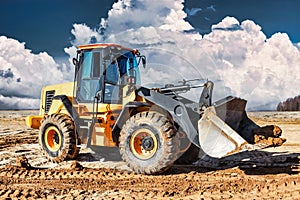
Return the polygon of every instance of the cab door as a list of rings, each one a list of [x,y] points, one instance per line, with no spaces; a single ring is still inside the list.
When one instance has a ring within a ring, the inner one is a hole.
[[[82,56],[81,60],[79,72],[77,78],[77,82],[76,99],[78,103],[91,103],[95,100],[94,99],[96,93],[99,89],[99,82],[100,76],[103,72],[102,62],[101,55],[101,51],[85,51]]]
[[[103,98],[102,102],[106,104],[121,104],[122,98],[122,94],[120,91],[120,74],[118,66],[116,61],[112,60],[106,60],[104,66],[105,69],[103,75],[103,81],[100,81],[100,85],[102,88]]]
[[[103,58],[106,49],[95,49],[83,51],[80,61],[80,66],[76,82],[77,86],[76,95],[77,107],[78,113],[80,117],[77,122],[78,132],[83,144],[87,144],[89,146],[116,146],[116,144],[112,138],[112,127],[122,107],[119,103],[121,100],[119,89],[119,73],[117,65],[110,59],[110,55]]]

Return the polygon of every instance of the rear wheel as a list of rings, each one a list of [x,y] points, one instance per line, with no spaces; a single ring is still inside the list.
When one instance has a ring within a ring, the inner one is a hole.
[[[177,158],[179,147],[178,140],[176,136],[176,130],[172,123],[168,120],[166,116],[157,112],[148,111],[146,112],[142,112],[135,115],[130,118],[123,127],[120,134],[120,144],[119,142],[120,153],[123,159],[134,172],[145,174],[151,174],[160,173],[167,170],[174,162]]]
[[[65,114],[53,114],[46,117],[43,121],[40,127],[39,142],[45,154],[51,161],[56,162],[61,162],[68,159],[73,159],[79,154],[79,149],[76,145],[76,139],[75,128],[73,120],[69,116]]]

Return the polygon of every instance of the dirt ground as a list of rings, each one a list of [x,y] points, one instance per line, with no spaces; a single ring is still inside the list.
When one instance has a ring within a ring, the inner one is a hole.
[[[300,113],[249,113],[250,117],[260,125],[277,124],[283,131],[283,136],[288,140],[281,147],[269,148],[262,150],[254,150],[250,152],[244,152],[219,159],[211,159],[204,157],[192,165],[175,165],[162,175],[141,175],[132,173],[119,158],[117,149],[103,150],[104,154],[96,154],[87,149],[81,151],[77,161],[68,161],[58,164],[49,163],[40,153],[38,142],[38,131],[26,128],[24,121],[25,116],[35,114],[36,111],[0,111],[0,199],[240,199],[300,199],[300,167],[299,163],[300,153]],[[22,159],[28,162],[31,167],[21,166]]]

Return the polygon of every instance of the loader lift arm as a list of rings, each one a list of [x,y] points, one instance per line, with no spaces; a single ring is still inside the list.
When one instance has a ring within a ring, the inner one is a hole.
[[[253,129],[258,127],[258,125],[248,118],[245,110],[246,100],[241,99],[234,97],[227,97],[216,102],[212,107],[211,100],[211,96],[213,87],[213,83],[208,80],[205,84],[193,86],[189,85],[185,82],[181,85],[177,86],[173,86],[169,85],[163,88],[157,90],[153,90],[141,87],[137,90],[138,95],[142,96],[154,105],[156,105],[169,112],[179,127],[187,136],[192,143],[203,150],[207,155],[214,157],[220,157],[246,149],[252,148],[253,147],[249,144]],[[198,87],[204,87],[198,104],[179,95],[178,94]]]
[[[137,91],[138,95],[143,97],[154,104],[167,111],[171,114],[174,120],[179,126],[186,134],[190,141],[196,145],[196,146],[200,147],[198,136],[198,132],[196,129],[198,121],[200,118],[204,108],[211,106],[213,85],[211,81],[206,80],[206,83],[197,84],[193,84],[193,82],[198,81],[204,81],[200,79],[194,79],[192,80],[185,80],[181,81],[179,85],[173,85],[169,84],[162,88],[156,89],[150,89],[142,87],[138,88]],[[202,93],[199,100],[199,103],[193,102],[185,98],[178,95],[178,94],[186,92],[194,88],[198,88],[203,87]]]

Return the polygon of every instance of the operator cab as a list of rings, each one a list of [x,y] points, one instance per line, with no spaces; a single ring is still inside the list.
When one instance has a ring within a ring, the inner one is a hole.
[[[82,103],[89,103],[94,101],[96,95],[100,103],[116,104],[120,104],[122,99],[122,89],[124,86],[129,84],[136,85],[140,85],[140,75],[138,66],[141,60],[145,66],[145,56],[141,56],[137,50],[128,48],[114,44],[89,44],[89,45],[78,46],[77,58],[72,60],[76,66],[75,73],[75,78],[76,90],[75,88],[77,102]]]

